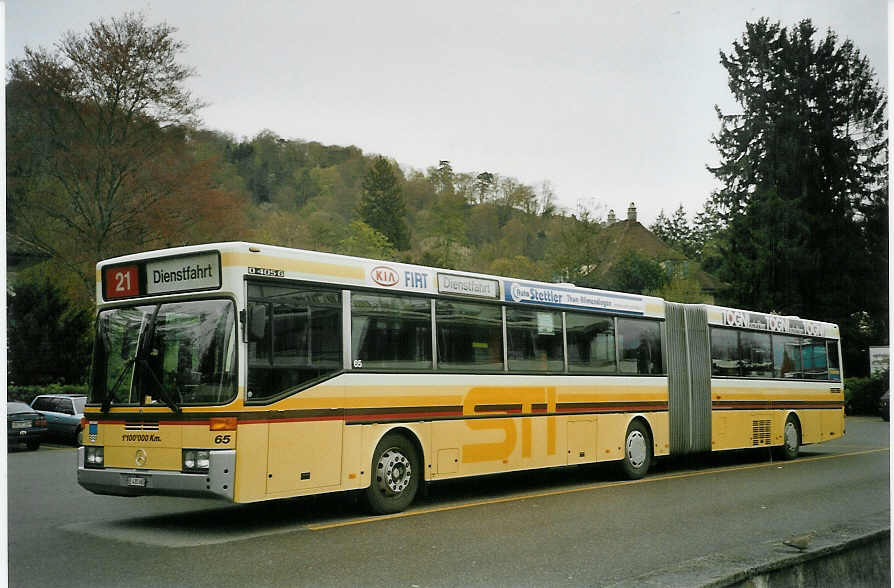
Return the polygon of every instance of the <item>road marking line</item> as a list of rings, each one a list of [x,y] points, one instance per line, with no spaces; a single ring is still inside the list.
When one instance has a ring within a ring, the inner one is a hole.
[[[482,500],[459,504],[426,508],[398,513],[331,523],[313,524],[305,526],[308,530],[317,531],[389,520],[495,504],[514,502],[537,498],[542,498],[601,489],[679,479],[778,466],[779,464],[796,465],[823,460],[890,451],[890,448],[876,448],[846,453],[803,458],[784,462],[776,461],[740,466],[736,466],[664,475],[633,480],[599,483],[581,487],[561,489],[500,498]]]

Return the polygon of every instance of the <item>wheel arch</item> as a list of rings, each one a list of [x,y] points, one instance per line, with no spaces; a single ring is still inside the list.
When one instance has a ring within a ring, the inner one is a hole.
[[[648,432],[653,449],[653,456],[654,454],[654,450],[655,438],[653,429],[652,425],[643,413],[638,413],[632,415],[628,421],[625,430],[625,436],[626,432],[634,422],[641,422]]]

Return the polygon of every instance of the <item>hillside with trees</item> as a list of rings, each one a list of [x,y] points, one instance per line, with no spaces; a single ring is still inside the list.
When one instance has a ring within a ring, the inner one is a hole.
[[[219,241],[244,240],[509,276],[652,294],[684,302],[706,301],[838,322],[845,326],[846,343],[857,341],[849,360],[856,367],[860,344],[887,342],[887,151],[886,100],[867,61],[849,41],[839,44],[833,33],[816,43],[808,21],[792,31],[764,22],[747,25],[747,34],[720,58],[743,114],[718,114],[721,129],[714,138],[722,163],[712,170],[725,185],[689,223],[682,207],[669,218],[662,213],[651,230],[604,219],[590,209],[563,210],[548,181],[534,187],[492,170],[457,171],[444,159],[421,171],[357,148],[282,137],[270,129],[242,139],[200,125],[201,101],[186,90],[184,82],[196,73],[179,62],[184,47],[171,26],[148,24],[142,16],[129,14],[92,24],[86,32],[66,34],[52,50],[30,49],[8,65],[7,100],[8,249],[17,259],[13,294],[42,288],[65,303],[55,311],[74,318],[46,329],[63,329],[81,366],[89,338],[70,335],[92,313],[97,260],[156,248]],[[27,305],[10,305],[10,341],[27,341],[16,330],[33,328]]]

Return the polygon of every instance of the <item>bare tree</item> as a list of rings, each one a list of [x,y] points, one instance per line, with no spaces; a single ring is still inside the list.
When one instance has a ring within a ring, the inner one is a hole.
[[[94,291],[92,265],[99,259],[170,240],[172,228],[188,226],[192,218],[186,189],[209,188],[196,175],[194,166],[204,167],[187,154],[188,128],[202,106],[183,85],[195,72],[177,61],[186,46],[172,36],[176,30],[166,24],[148,25],[141,14],[126,14],[120,18],[92,23],[84,33],[67,32],[52,50],[25,48],[25,58],[10,61],[7,91],[8,129],[8,181],[11,215],[10,230],[28,241],[66,268],[81,275],[88,292]]]

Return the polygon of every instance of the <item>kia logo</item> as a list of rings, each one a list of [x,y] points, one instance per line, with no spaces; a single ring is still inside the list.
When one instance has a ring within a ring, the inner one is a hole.
[[[392,268],[387,266],[375,266],[370,272],[371,279],[376,283],[383,286],[394,286],[399,282],[398,272]]]

